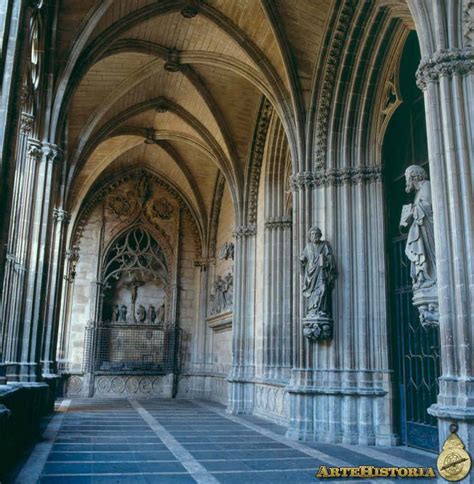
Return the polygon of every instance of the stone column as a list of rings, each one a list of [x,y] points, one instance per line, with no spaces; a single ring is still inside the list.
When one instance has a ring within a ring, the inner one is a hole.
[[[254,326],[255,271],[256,226],[253,224],[237,226],[235,233],[236,240],[235,247],[234,292],[233,324],[232,347],[233,351],[232,360],[232,369],[228,379],[230,384],[229,403],[227,411],[232,414],[249,414],[253,412],[254,398],[254,385],[253,380],[255,371]]]
[[[291,232],[292,222],[290,218],[281,216],[270,218],[265,221],[265,246],[264,273],[265,277],[264,288],[264,337],[263,346],[264,350],[263,361],[264,378],[280,382],[288,382],[291,365],[291,297]]]
[[[474,20],[474,5],[470,2],[443,0],[409,0],[408,4],[413,15],[420,43],[422,58],[417,74],[418,86],[424,91],[430,170],[432,187],[440,320],[441,365],[442,369],[438,402],[428,410],[439,419],[440,445],[444,444],[451,423],[456,422],[459,427],[458,434],[472,455],[474,448],[474,352],[473,348],[474,308],[474,86],[474,53],[473,42]],[[473,472],[465,481],[474,482]]]
[[[381,176],[381,167],[360,165],[339,169],[322,169],[294,179],[295,198],[309,207],[307,197],[311,195],[315,209],[299,229],[304,244],[309,227],[316,225],[322,229],[323,237],[333,248],[337,272],[336,285],[332,297],[333,336],[331,340],[312,342],[303,336],[302,321],[305,311],[301,290],[301,273],[299,264],[295,264],[294,290],[299,316],[295,318],[294,338],[296,342],[291,381],[287,389],[290,395],[290,418],[288,436],[296,439],[366,445],[370,444],[389,445],[395,443],[392,425],[391,388],[388,355],[388,340],[385,292],[384,237],[379,225],[383,222],[383,202]],[[302,253],[300,248],[296,258]]]
[[[42,355],[43,376],[54,377],[57,372],[56,355],[59,320],[60,300],[62,286],[63,260],[64,248],[67,225],[70,219],[70,214],[65,209],[53,209],[54,231],[51,246],[51,261],[48,282],[48,286],[47,305],[45,313],[45,326]]]
[[[30,189],[27,193],[27,202],[24,207],[25,230],[23,234],[23,244],[22,249],[27,265],[27,279],[24,297],[20,298],[23,304],[23,309],[21,313],[23,334],[21,339],[22,343],[20,368],[19,381],[37,381],[41,379],[41,371],[40,364],[43,330],[46,289],[45,285],[46,279],[45,275],[49,262],[49,253],[47,245],[49,241],[52,213],[51,209],[52,197],[52,186],[54,179],[55,164],[60,157],[59,149],[55,145],[48,143],[43,143],[41,153],[37,154],[38,146],[34,141],[29,151],[36,161],[36,166],[31,168],[27,173],[31,174],[31,184]]]
[[[7,245],[6,265],[3,285],[2,306],[3,336],[2,349],[4,361],[7,362],[7,373],[12,381],[17,380],[19,355],[18,356],[20,335],[19,318],[19,302],[20,288],[24,285],[25,269],[24,260],[20,259],[19,246],[20,240],[19,238],[22,206],[24,202],[23,197],[27,187],[27,177],[23,175],[27,171],[29,141],[32,131],[34,119],[31,115],[24,112],[20,116],[19,134],[15,157],[17,161],[13,186],[13,195],[11,209],[9,235]]]

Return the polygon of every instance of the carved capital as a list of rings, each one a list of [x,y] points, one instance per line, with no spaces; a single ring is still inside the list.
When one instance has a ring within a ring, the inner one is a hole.
[[[28,155],[36,161],[38,162],[41,160],[42,154],[42,144],[38,141],[30,138],[28,141],[27,150]]]
[[[59,222],[69,222],[70,218],[70,213],[67,211],[62,209],[54,208],[53,211],[53,219]]]
[[[215,258],[209,257],[207,258],[199,258],[194,260],[194,267],[200,267],[204,269],[208,269],[206,268],[211,264],[215,262]]]
[[[254,224],[251,224],[247,225],[243,225],[237,226],[234,232],[234,236],[237,238],[247,237],[256,235],[256,225]]]
[[[20,118],[20,133],[24,135],[29,136],[31,133],[33,128],[34,122],[34,118],[32,115],[22,112]]]
[[[315,186],[315,182],[314,173],[307,171],[309,172],[301,172],[290,176],[290,187],[293,192],[298,191],[304,189],[310,189]]]
[[[58,147],[57,145],[49,143],[44,143],[42,147],[42,151],[44,156],[45,161],[50,163],[54,163],[60,160],[61,158],[62,152]]]
[[[456,49],[442,50],[435,52],[432,56],[422,59],[416,73],[417,85],[421,90],[425,90],[429,83],[438,82],[443,77],[451,77],[454,75],[465,75],[474,72],[474,48],[470,47],[463,49]]]
[[[276,230],[280,229],[281,230],[292,227],[292,222],[291,218],[287,217],[272,217],[274,218],[270,218],[265,221],[265,229],[268,230]]]

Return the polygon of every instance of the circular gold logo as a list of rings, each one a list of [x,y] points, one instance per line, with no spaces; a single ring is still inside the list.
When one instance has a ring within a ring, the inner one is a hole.
[[[437,462],[437,467],[441,476],[448,481],[458,481],[466,477],[470,470],[472,462],[469,454],[465,451],[463,443],[456,433],[452,432],[447,439],[443,446],[443,450],[438,457]]]

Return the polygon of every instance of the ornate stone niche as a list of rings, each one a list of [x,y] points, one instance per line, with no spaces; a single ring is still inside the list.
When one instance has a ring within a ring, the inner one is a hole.
[[[168,289],[169,270],[166,258],[157,242],[144,227],[137,226],[122,235],[111,245],[105,258],[104,267],[102,313],[94,332],[97,345],[94,369],[99,372],[153,372],[166,373],[173,363],[174,345],[174,329],[168,324],[167,309],[169,304]]]

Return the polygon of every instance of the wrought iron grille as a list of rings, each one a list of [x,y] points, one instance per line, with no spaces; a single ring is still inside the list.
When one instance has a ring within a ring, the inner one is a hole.
[[[165,374],[175,371],[179,366],[180,333],[173,325],[161,328],[156,325],[110,324],[101,324],[86,327],[85,334],[83,366],[84,372],[98,374],[102,373],[113,374]]]
[[[439,331],[438,327],[423,327],[420,322],[418,310],[414,306],[412,302],[413,294],[409,263],[404,254],[406,242],[406,236],[394,238],[392,249],[393,265],[394,303],[392,307],[392,316],[394,327],[396,352],[394,360],[400,396],[400,414],[402,443],[429,450],[438,450],[438,431],[436,418],[428,414],[427,409],[437,401],[438,387],[438,378],[440,374]]]

